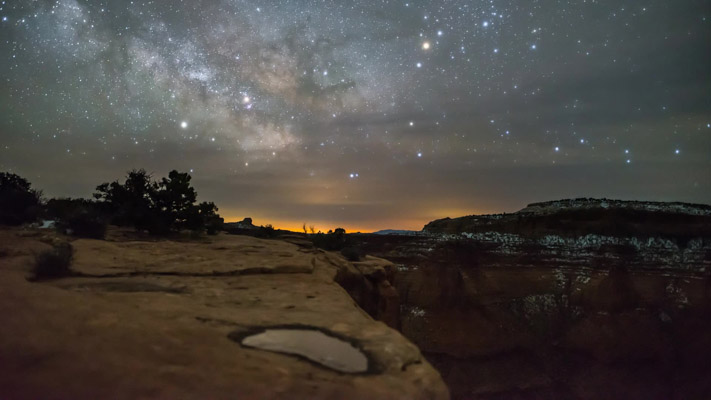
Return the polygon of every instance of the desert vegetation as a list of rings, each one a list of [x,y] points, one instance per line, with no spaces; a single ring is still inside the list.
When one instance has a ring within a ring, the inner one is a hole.
[[[34,222],[41,218],[53,220],[57,228],[64,232],[80,237],[95,238],[104,238],[108,224],[127,226],[156,235],[163,235],[184,230],[215,234],[222,228],[223,220],[219,215],[217,206],[211,202],[197,202],[197,193],[191,185],[191,175],[174,170],[158,181],[153,181],[151,175],[142,169],[129,171],[123,183],[115,181],[98,185],[92,199],[84,199],[54,198],[44,202],[41,193],[33,189],[27,180],[15,174],[7,173],[0,173],[0,225],[15,225]]]
[[[36,220],[40,211],[41,199],[41,192],[31,188],[31,184],[25,179],[15,174],[4,172],[0,174],[0,224],[7,225],[18,225]]]
[[[122,226],[132,226],[139,230],[145,230],[152,234],[166,234],[172,231],[188,230],[195,231],[205,230],[210,234],[216,234],[221,228],[223,220],[217,213],[218,207],[213,202],[202,202],[196,205],[197,193],[190,183],[191,177],[188,173],[183,173],[173,170],[159,181],[152,181],[150,175],[144,169],[129,171],[123,184],[116,181],[99,185],[96,190],[94,197],[106,214],[111,216],[111,223]]]
[[[344,257],[350,261],[359,261],[364,255],[359,243],[354,238],[347,235],[345,229],[341,228],[334,229],[325,234],[320,232],[315,234],[310,234],[309,237],[315,247],[330,251],[339,251]]]
[[[70,243],[65,242],[61,242],[54,245],[52,249],[44,251],[36,255],[35,262],[32,272],[31,280],[43,280],[54,279],[70,275],[70,268],[73,255],[73,249]]]

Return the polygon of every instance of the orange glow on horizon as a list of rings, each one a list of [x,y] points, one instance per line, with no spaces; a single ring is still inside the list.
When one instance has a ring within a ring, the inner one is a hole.
[[[357,232],[366,233],[387,229],[420,231],[428,223],[434,220],[447,217],[453,218],[470,215],[479,214],[485,214],[490,212],[475,212],[471,210],[455,209],[444,209],[426,212],[421,218],[401,219],[394,219],[371,221],[365,221],[358,223],[352,223],[322,220],[318,221],[312,221],[280,219],[269,218],[268,216],[260,215],[252,213],[253,224],[257,226],[262,226],[270,224],[275,228],[297,232],[303,232],[303,225],[306,224],[307,230],[313,225],[315,232],[320,231],[324,233],[337,228],[343,228],[349,233],[353,233]],[[232,212],[223,216],[226,222],[239,222],[245,218],[234,214],[242,215],[246,214]]]

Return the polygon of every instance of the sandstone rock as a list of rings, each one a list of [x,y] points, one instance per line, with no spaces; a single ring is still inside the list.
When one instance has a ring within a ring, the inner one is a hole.
[[[50,247],[34,237],[19,237],[15,231],[0,231],[2,249],[13,249],[0,258],[0,356],[0,390],[4,398],[248,398],[283,399],[302,398],[447,399],[448,392],[438,373],[422,356],[418,348],[394,330],[368,316],[334,280],[339,271],[359,272],[342,257],[318,251],[305,254],[299,246],[276,240],[263,240],[250,237],[219,235],[207,243],[127,240],[114,241],[74,240],[76,276],[37,284],[26,280],[34,252]],[[355,342],[377,367],[377,372],[362,374],[339,373],[289,355],[244,347],[227,337],[232,332],[280,325],[300,325],[326,330]]]

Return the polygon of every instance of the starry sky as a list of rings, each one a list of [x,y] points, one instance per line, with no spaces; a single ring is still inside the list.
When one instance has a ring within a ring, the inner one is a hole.
[[[472,1],[324,1],[156,0],[152,1],[38,0],[4,0],[0,6],[0,170],[22,174],[48,196],[89,197],[98,183],[121,178],[131,168],[145,168],[159,179],[173,169],[190,172],[201,201],[214,201],[228,221],[250,216],[255,223],[297,229],[304,223],[325,231],[340,225],[348,230],[419,229],[431,219],[480,213],[513,212],[531,202],[571,197],[595,197],[711,203],[711,3],[705,0],[619,2],[606,0]]]

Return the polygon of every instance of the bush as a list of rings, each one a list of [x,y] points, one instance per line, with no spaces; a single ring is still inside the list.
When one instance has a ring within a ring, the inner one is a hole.
[[[260,226],[256,231],[254,236],[260,238],[274,238],[278,236],[278,231],[274,229],[274,227],[270,224],[268,224],[264,226]]]
[[[102,215],[86,212],[74,215],[64,222],[71,235],[85,238],[102,239],[105,237],[107,229],[107,222]]]
[[[99,205],[91,201],[84,199],[52,199],[47,202],[46,209],[46,216],[57,221],[57,227],[61,230],[78,237],[101,239],[105,237],[108,223],[107,218],[100,209]]]
[[[54,246],[53,250],[48,250],[38,254],[35,259],[35,263],[33,271],[33,280],[40,280],[55,279],[70,275],[70,267],[73,254],[73,250],[70,244],[65,242]]]
[[[311,239],[315,247],[330,251],[337,251],[341,250],[347,246],[347,242],[346,237],[345,230],[341,228],[337,228],[335,231],[331,231],[327,234],[320,233],[312,235]]]
[[[349,261],[354,262],[360,261],[361,259],[364,255],[363,250],[359,248],[354,246],[348,246],[350,247],[345,247],[341,250],[341,254]]]
[[[175,170],[169,172],[169,176],[158,181],[151,181],[151,175],[143,169],[130,171],[124,183],[116,181],[99,185],[94,196],[112,218],[113,223],[120,225],[131,225],[140,230],[146,230],[153,235],[162,235],[183,230],[201,231],[205,230],[210,234],[216,234],[222,227],[223,220],[217,213],[218,209],[213,202],[204,202],[196,204],[197,194],[195,190],[191,185],[191,176],[187,173],[180,173]]]
[[[223,229],[224,219],[218,216],[216,217],[211,217],[206,220],[205,225],[206,233],[209,235],[215,235],[219,233]]]
[[[23,223],[35,221],[40,211],[41,193],[32,189],[30,183],[23,178],[15,174],[9,173],[0,173],[0,224],[13,225],[19,225]]]

